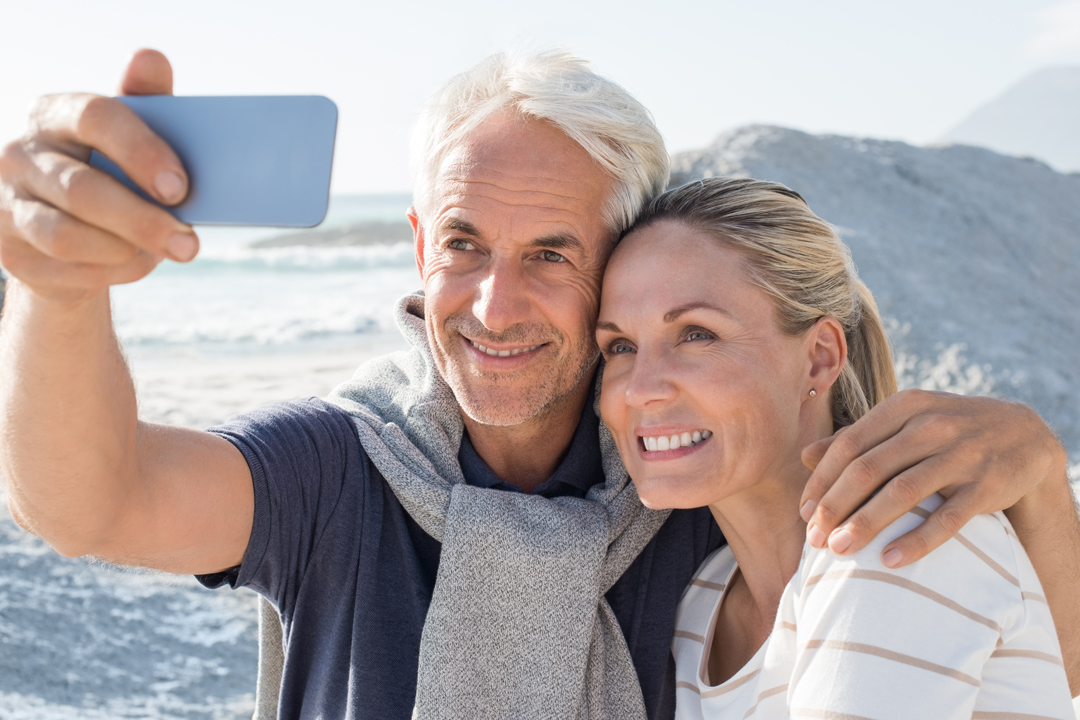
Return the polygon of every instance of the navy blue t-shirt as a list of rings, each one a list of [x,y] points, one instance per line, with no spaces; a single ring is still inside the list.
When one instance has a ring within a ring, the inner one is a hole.
[[[254,479],[255,509],[251,538],[240,567],[199,578],[207,587],[249,587],[270,599],[283,616],[286,659],[281,694],[281,718],[410,719],[413,711],[421,633],[435,583],[442,546],[412,520],[361,447],[352,420],[344,411],[323,401],[314,399],[274,405],[233,419],[212,431],[231,441],[244,454]],[[700,562],[723,541],[708,509],[675,512],[606,596],[622,628],[635,664],[650,719],[673,718],[675,701],[674,662],[670,653],[677,602]],[[534,492],[546,497],[584,497],[590,486],[603,480],[597,418],[589,402],[566,456],[553,476]],[[468,484],[513,492],[521,490],[499,479],[478,455],[466,436],[458,455]]]

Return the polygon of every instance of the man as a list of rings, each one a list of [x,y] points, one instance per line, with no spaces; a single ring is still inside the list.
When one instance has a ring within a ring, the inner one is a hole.
[[[592,334],[604,264],[620,232],[667,179],[667,153],[645,110],[622,90],[562,52],[521,58],[494,57],[451,82],[425,113],[412,221],[425,296],[406,300],[398,316],[415,349],[366,367],[328,403],[311,400],[255,411],[209,433],[139,422],[132,383],[111,327],[107,287],[146,276],[162,258],[188,262],[198,251],[192,230],[85,165],[91,147],[102,150],[153,196],[169,204],[183,199],[187,180],[176,156],[119,102],[86,95],[44,97],[33,111],[27,136],[7,146],[0,160],[0,259],[14,278],[0,332],[0,458],[14,518],[67,555],[91,555],[255,588],[280,609],[286,638],[281,717],[409,717],[415,704],[422,717],[671,717],[675,700],[670,651],[675,605],[695,566],[721,541],[708,513],[681,511],[659,516],[641,508],[612,457],[590,402],[598,358]],[[1080,538],[1061,446],[1041,421],[1023,406],[909,391],[882,404],[835,440],[806,451],[814,466],[803,508],[812,542],[850,553],[922,498],[940,489],[951,498],[922,527],[889,545],[908,564],[948,538],[974,513],[1007,507],[1046,587],[1071,677],[1076,685]],[[172,69],[159,53],[140,51],[126,69],[122,93],[170,93]]]

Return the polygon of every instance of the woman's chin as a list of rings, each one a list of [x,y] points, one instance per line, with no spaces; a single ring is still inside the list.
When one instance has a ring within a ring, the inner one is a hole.
[[[708,500],[699,497],[692,487],[687,487],[687,483],[667,478],[654,480],[634,481],[639,498],[644,506],[653,510],[680,509],[691,509],[708,505]]]

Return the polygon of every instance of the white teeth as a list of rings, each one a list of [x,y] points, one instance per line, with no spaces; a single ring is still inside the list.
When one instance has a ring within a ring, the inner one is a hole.
[[[673,450],[683,447],[690,447],[699,443],[711,436],[713,432],[706,430],[697,430],[692,433],[686,432],[669,436],[642,436],[642,441],[646,450],[651,452]]]
[[[492,349],[470,340],[473,347],[490,356],[499,357],[509,357],[538,349],[542,345],[536,345],[525,348],[521,348],[513,350],[503,350],[501,351]]]

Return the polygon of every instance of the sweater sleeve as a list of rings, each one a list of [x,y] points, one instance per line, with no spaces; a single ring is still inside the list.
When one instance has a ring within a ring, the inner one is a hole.
[[[798,656],[787,693],[791,717],[934,718],[1075,718],[1056,635],[1036,574],[1003,514],[975,517],[960,534],[924,559],[896,571],[879,562],[884,545],[921,523],[943,500],[937,495],[894,523],[865,549],[846,557],[807,546],[796,579],[793,601],[778,621],[794,626]]]

